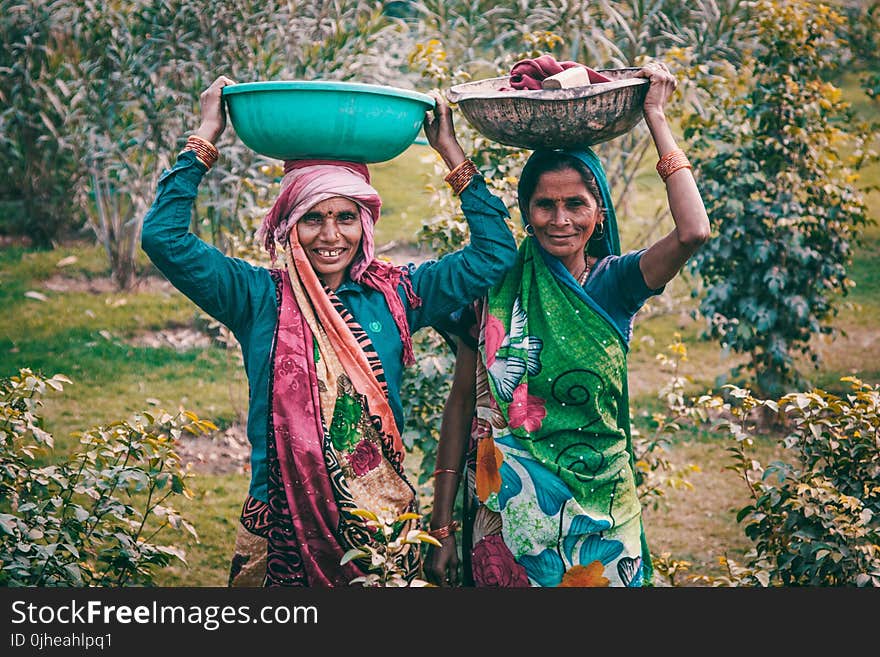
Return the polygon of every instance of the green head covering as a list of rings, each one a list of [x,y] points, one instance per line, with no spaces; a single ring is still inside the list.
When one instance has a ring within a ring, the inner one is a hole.
[[[518,202],[524,226],[528,226],[527,211],[529,201],[541,174],[549,170],[557,170],[560,162],[568,162],[576,166],[572,160],[584,165],[592,174],[598,186],[601,196],[601,204],[605,211],[605,226],[604,235],[600,238],[590,240],[588,247],[589,254],[600,258],[606,255],[620,255],[620,243],[616,216],[612,201],[609,187],[603,166],[592,149],[580,150],[556,149],[536,150],[529,158],[521,172],[518,188]]]

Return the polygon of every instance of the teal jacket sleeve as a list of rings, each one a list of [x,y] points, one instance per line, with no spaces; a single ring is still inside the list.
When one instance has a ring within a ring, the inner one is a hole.
[[[487,293],[490,288],[500,281],[517,257],[517,246],[506,220],[510,215],[503,202],[489,191],[482,176],[476,174],[460,197],[462,210],[469,227],[470,239],[466,246],[437,260],[430,260],[417,267],[409,268],[413,287],[423,304],[409,312],[411,331],[442,321],[453,312]]]
[[[141,242],[142,247],[155,265],[174,286],[207,313],[230,328],[236,335],[252,321],[255,308],[270,300],[254,299],[255,292],[269,290],[271,281],[268,271],[239,259],[230,257],[200,239],[190,231],[193,204],[197,195],[198,186],[207,170],[191,152],[183,152],[171,169],[164,172],[160,178],[156,197],[144,220]]]

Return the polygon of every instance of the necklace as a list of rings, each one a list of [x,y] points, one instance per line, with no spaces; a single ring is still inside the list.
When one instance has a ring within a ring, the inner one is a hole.
[[[585,267],[583,271],[577,279],[580,286],[583,287],[589,275],[590,270],[591,266],[590,264],[589,257],[585,258],[586,262]]]

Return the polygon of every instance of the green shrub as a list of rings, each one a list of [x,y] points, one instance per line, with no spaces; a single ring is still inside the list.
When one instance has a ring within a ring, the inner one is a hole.
[[[60,391],[69,380],[59,375],[46,379],[24,368],[18,375],[0,381],[0,586],[98,586],[151,585],[155,569],[167,565],[173,558],[186,562],[183,550],[153,541],[168,528],[197,535],[194,529],[168,502],[172,495],[191,495],[187,482],[189,476],[175,451],[177,438],[184,432],[201,433],[217,428],[185,410],[174,416],[167,413],[141,414],[128,421],[121,421],[79,433],[81,448],[76,453],[49,463],[55,439],[41,428],[41,398],[49,388]]]
[[[374,512],[367,509],[355,509],[350,512],[362,519],[369,534],[369,539],[362,547],[349,549],[339,563],[343,565],[356,558],[365,569],[365,574],[351,580],[350,584],[366,587],[420,587],[431,586],[427,581],[421,578],[422,573],[411,579],[407,579],[407,556],[411,550],[419,551],[423,542],[439,547],[441,543],[426,531],[419,529],[419,524],[412,521],[421,521],[421,516],[416,513],[404,513],[396,516],[386,508]]]
[[[693,159],[715,235],[689,263],[700,274],[707,288],[699,309],[707,321],[707,334],[727,349],[750,355],[749,366],[762,393],[778,395],[804,385],[803,375],[794,367],[794,355],[800,351],[819,366],[813,335],[834,333],[832,321],[837,313],[835,297],[846,293],[853,283],[846,275],[853,249],[869,219],[863,195],[855,186],[868,132],[856,120],[833,80],[839,77],[842,45],[836,33],[844,18],[828,6],[802,0],[785,3],[763,1],[755,3],[751,22],[757,30],[758,48],[735,70],[728,66],[724,85],[714,76],[705,75],[701,82],[714,88],[714,103],[686,121],[685,138],[695,138]]]
[[[65,3],[30,0],[0,0],[0,109],[0,198],[20,203],[21,210],[8,230],[19,231],[30,238],[39,247],[49,247],[81,225],[82,219],[72,202],[77,182],[81,178],[74,145],[69,138],[70,108],[70,87],[66,84],[65,65],[71,54],[64,27],[71,20]]]
[[[414,336],[413,345],[417,365],[405,369],[401,395],[406,419],[406,429],[401,436],[408,451],[418,450],[422,458],[419,468],[418,484],[423,485],[432,481],[431,474],[434,469],[441,420],[451,384],[449,372],[453,369],[454,356],[442,338],[435,331],[422,331]]]
[[[687,350],[679,334],[675,332],[673,342],[666,346],[666,351],[657,353],[656,358],[658,365],[668,378],[657,394],[664,408],[651,414],[648,424],[649,432],[644,433],[635,426],[631,427],[634,468],[638,497],[644,507],[659,508],[670,490],[693,490],[694,486],[688,479],[689,475],[700,470],[698,465],[691,463],[676,465],[668,457],[668,451],[674,439],[681,434],[684,426],[701,424],[707,420],[705,410],[696,406],[685,395],[685,387],[693,381],[683,371],[683,365],[687,360]]]
[[[880,385],[870,386],[853,377],[844,377],[853,390],[842,397],[818,389],[786,395],[777,401],[756,399],[749,391],[729,385],[730,401],[708,396],[700,399],[702,405],[722,411],[728,416],[722,423],[736,441],[728,450],[736,457],[731,468],[746,482],[753,501],[738,511],[737,519],[756,546],[744,568],[731,563],[729,583],[749,585],[880,586],[880,391]],[[784,422],[786,429],[781,445],[791,457],[764,466],[749,455],[759,414],[769,411]]]

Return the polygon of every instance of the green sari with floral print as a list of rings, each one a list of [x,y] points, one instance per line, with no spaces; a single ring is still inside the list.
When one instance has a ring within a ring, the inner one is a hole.
[[[468,518],[471,570],[477,586],[639,586],[650,583],[652,570],[644,535],[631,446],[627,385],[626,342],[614,324],[555,257],[549,255],[530,236],[521,244],[516,265],[476,308],[480,328],[477,376],[477,407],[468,472]],[[620,253],[613,209],[606,214],[607,251]],[[599,162],[591,152],[577,154],[593,171],[605,194],[608,186]]]

